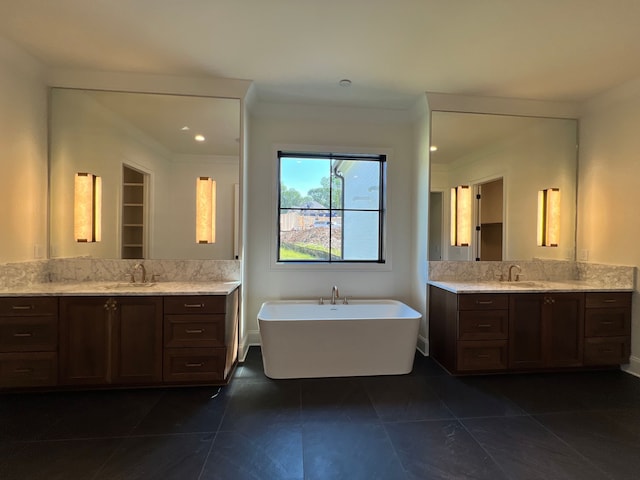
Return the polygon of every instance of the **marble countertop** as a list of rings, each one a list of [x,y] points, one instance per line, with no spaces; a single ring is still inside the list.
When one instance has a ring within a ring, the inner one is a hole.
[[[43,283],[4,289],[0,289],[0,297],[23,296],[158,296],[181,295],[228,295],[241,285],[239,281],[175,282],[159,282],[151,284],[134,284],[125,282],[107,281],[97,281],[95,282]]]
[[[589,282],[576,280],[550,281],[541,280],[512,282],[486,281],[428,281],[428,284],[435,286],[454,293],[534,293],[557,292],[574,292],[633,291],[633,288],[622,288],[618,286],[609,287]]]

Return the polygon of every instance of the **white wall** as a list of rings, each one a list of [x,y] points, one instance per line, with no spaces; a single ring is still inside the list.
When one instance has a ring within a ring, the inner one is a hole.
[[[23,261],[46,257],[47,230],[47,91],[42,72],[42,68],[34,59],[0,37],[0,116],[0,206],[0,262]]]
[[[414,160],[411,189],[412,195],[413,241],[411,251],[412,263],[411,282],[411,295],[416,309],[422,313],[422,319],[419,334],[418,347],[423,353],[428,354],[428,301],[427,296],[428,266],[427,255],[429,222],[430,164],[429,150],[430,146],[430,116],[426,96],[420,98],[415,106],[413,126]]]
[[[587,255],[590,262],[633,266],[640,269],[640,216],[637,209],[640,204],[640,136],[637,129],[640,124],[640,78],[589,101],[584,114],[580,117],[580,150],[578,204],[578,237],[577,241],[578,259]],[[632,360],[629,371],[640,376],[640,313],[638,275],[636,270],[636,289],[633,296],[632,342]]]
[[[256,104],[252,110],[249,151],[245,168],[246,229],[244,233],[245,259],[245,274],[243,285],[245,300],[245,325],[249,343],[258,341],[257,312],[265,300],[302,298],[311,299],[331,295],[331,285],[338,285],[342,295],[364,298],[395,298],[412,304],[413,240],[413,200],[412,193],[413,151],[412,128],[405,112],[321,106]],[[277,166],[276,149],[278,145],[320,146],[349,148],[382,149],[389,151],[387,171],[388,177],[387,250],[390,263],[381,269],[376,266],[369,270],[351,266],[312,266],[301,269],[297,268],[274,267],[275,242]]]

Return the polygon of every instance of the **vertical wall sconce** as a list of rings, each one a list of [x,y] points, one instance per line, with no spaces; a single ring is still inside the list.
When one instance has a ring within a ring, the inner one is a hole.
[[[537,232],[537,245],[542,246],[557,247],[559,243],[560,217],[560,190],[557,188],[550,188],[538,192],[538,209]]]
[[[196,243],[202,244],[215,243],[216,182],[211,177],[198,177],[196,185]]]
[[[76,241],[85,243],[101,241],[101,204],[102,196],[101,177],[86,173],[76,173],[75,177],[74,192],[74,237]]]
[[[471,190],[470,186],[461,185],[451,189],[451,246],[469,246],[471,237]]]

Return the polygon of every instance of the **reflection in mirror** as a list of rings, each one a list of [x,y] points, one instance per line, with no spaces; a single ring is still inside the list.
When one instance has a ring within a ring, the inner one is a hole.
[[[577,120],[567,119],[434,111],[431,118],[431,178],[429,244],[429,260],[523,260],[537,258],[566,260],[575,258],[577,143]],[[558,247],[542,247],[537,245],[537,219],[538,191],[558,187],[562,193],[560,211],[560,239]],[[451,220],[450,189],[459,185],[471,185],[475,199],[472,208],[473,233],[469,247],[451,246]]]
[[[240,101],[236,99],[54,88],[51,93],[50,194],[50,257],[65,257],[187,259],[234,259],[236,254],[237,188],[239,178]],[[87,170],[102,177],[102,242],[80,243],[74,241],[73,214],[74,174]],[[200,244],[195,243],[196,179],[200,177],[209,177],[216,181],[216,243]]]

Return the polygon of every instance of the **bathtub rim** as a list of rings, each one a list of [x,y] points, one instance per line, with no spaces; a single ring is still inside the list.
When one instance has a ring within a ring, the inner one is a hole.
[[[392,320],[420,320],[423,316],[420,312],[403,302],[395,299],[350,299],[348,304],[338,303],[332,305],[327,302],[321,304],[316,300],[274,300],[266,301],[262,303],[257,316],[258,323],[263,322],[282,322],[305,321],[337,321]],[[342,317],[334,318],[330,317],[318,318],[265,318],[264,312],[270,305],[313,305],[319,307],[329,308],[335,306],[341,308],[347,308],[352,305],[354,306],[373,305],[392,305],[403,309],[407,315],[385,316],[374,317],[370,316],[346,317]]]

